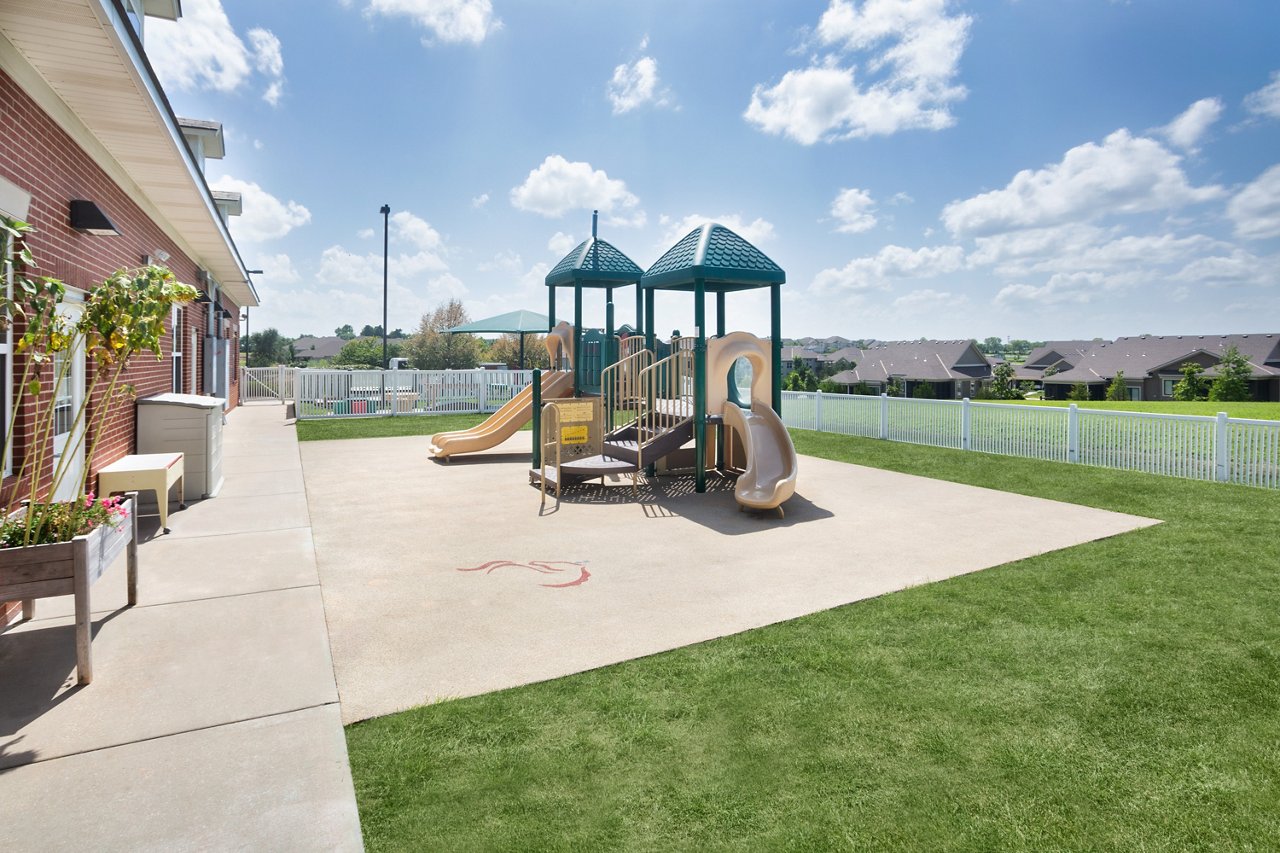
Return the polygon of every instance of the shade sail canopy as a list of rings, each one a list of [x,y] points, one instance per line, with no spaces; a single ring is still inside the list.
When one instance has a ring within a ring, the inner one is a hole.
[[[629,257],[607,241],[592,237],[582,242],[564,257],[545,278],[547,287],[576,286],[598,288],[624,286],[638,282],[643,272]]]
[[[674,245],[646,271],[641,280],[641,287],[672,290],[693,290],[697,281],[701,280],[707,292],[726,292],[770,286],[785,283],[785,272],[771,259],[749,242],[722,224],[708,222],[692,231]]]
[[[519,310],[453,327],[446,331],[451,334],[456,333],[544,333],[549,327],[549,318],[544,314],[526,310]]]

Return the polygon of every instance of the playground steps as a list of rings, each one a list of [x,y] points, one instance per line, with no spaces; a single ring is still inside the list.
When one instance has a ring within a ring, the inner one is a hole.
[[[678,449],[693,438],[693,422],[689,421],[680,425],[674,429],[661,432],[639,429],[632,425],[620,429],[605,438],[603,444],[605,453],[635,465],[639,463],[642,449],[645,464],[652,463]]]
[[[592,479],[615,475],[634,474],[639,470],[634,463],[604,455],[598,455],[561,463],[559,482],[566,486],[578,484]],[[558,481],[555,466],[548,466],[545,471],[546,482],[549,487],[554,487]],[[530,483],[536,485],[541,481],[542,472],[536,469],[530,471]]]

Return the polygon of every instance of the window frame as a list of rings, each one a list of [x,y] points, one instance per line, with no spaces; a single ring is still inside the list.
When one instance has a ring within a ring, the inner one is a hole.
[[[171,326],[173,341],[171,356],[171,388],[174,393],[183,393],[184,381],[184,351],[182,337],[185,315],[184,310],[181,306],[173,305],[171,311]]]

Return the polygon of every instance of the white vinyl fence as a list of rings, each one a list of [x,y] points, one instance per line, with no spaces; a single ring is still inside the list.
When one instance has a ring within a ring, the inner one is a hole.
[[[295,368],[283,366],[254,368],[241,367],[240,398],[242,402],[275,401],[282,402],[293,399]]]
[[[295,369],[293,400],[299,420],[308,419],[379,415],[383,416],[494,412],[532,382],[532,370],[446,370],[440,371]]]
[[[783,392],[783,418],[788,427],[1013,456],[1082,464],[1202,480],[1214,480],[1280,490],[1280,422],[1229,418],[1220,412],[1216,417],[1125,412],[1079,408],[1073,404],[1066,408],[978,402],[795,392]]]

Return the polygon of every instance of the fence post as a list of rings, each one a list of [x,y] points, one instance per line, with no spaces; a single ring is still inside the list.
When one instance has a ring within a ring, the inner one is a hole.
[[[399,398],[399,370],[391,370],[391,388],[389,393],[383,393],[390,405],[390,416],[394,417],[397,413]]]
[[[879,438],[887,440],[889,436],[888,425],[888,397],[887,393],[882,393],[880,404],[880,423]]]
[[[1226,482],[1230,481],[1231,469],[1230,463],[1229,416],[1224,411],[1216,414],[1215,431],[1215,457],[1216,479],[1220,482]]]
[[[276,389],[281,403],[284,404],[286,399],[285,372],[288,368],[282,364],[277,367],[277,380]]]
[[[823,431],[823,395],[820,389],[815,392],[815,430],[820,432]]]
[[[1079,462],[1079,410],[1077,404],[1071,403],[1068,407],[1068,444],[1067,461],[1073,463]]]
[[[972,411],[970,398],[966,397],[962,399],[962,423],[961,446],[961,450],[971,450],[971,427]]]
[[[478,397],[479,403],[479,412],[484,413],[488,411],[488,403],[487,398],[488,384],[485,380],[483,369],[477,369],[476,374],[479,385]]]

